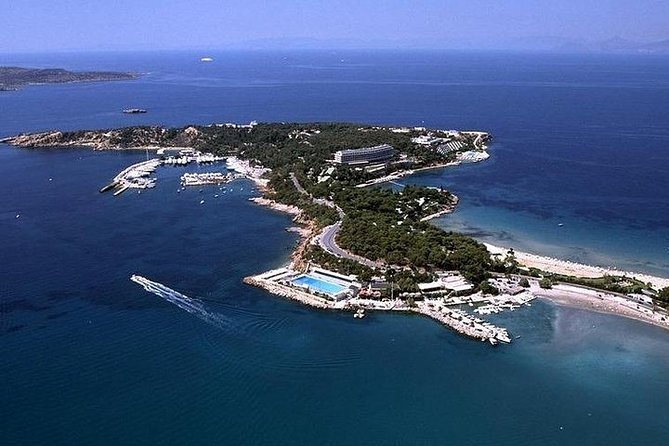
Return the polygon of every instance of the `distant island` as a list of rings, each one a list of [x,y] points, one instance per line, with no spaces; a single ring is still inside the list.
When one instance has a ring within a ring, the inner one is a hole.
[[[160,156],[125,168],[102,192],[113,190],[116,196],[131,188],[152,188],[157,180],[149,177],[158,167],[226,161],[229,168],[255,182],[263,196],[252,198],[253,202],[295,215],[295,222],[301,225],[302,241],[293,253],[291,265],[244,279],[246,283],[318,308],[355,311],[356,317],[364,317],[364,309],[411,312],[429,316],[467,336],[494,344],[512,341],[506,330],[484,321],[466,310],[484,315],[522,306],[537,296],[622,315],[669,328],[669,316],[663,307],[669,307],[669,280],[640,274],[602,269],[492,246],[430,224],[429,220],[453,211],[460,200],[442,187],[424,187],[401,184],[396,180],[418,171],[486,160],[490,136],[485,132],[335,123],[251,123],[247,125],[217,124],[172,128],[141,126],[114,129],[24,134],[4,139],[0,142],[23,147],[91,147],[98,150],[157,149]],[[219,184],[234,180],[215,172],[182,178],[182,185]],[[157,285],[145,278],[135,275],[132,279],[150,291]],[[385,183],[394,183],[395,188],[373,187]]]
[[[15,91],[27,85],[40,84],[83,82],[115,81],[124,80],[133,80],[138,78],[138,74],[126,72],[88,71],[76,72],[58,68],[48,68],[46,69],[34,68],[12,67],[4,66],[0,68],[0,91]]]

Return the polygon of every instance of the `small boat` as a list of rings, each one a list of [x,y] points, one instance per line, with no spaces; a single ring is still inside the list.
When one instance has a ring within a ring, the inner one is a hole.
[[[203,57],[199,60],[202,62],[213,62],[214,60],[213,58],[209,57]]]
[[[563,227],[565,225],[563,223],[559,223],[558,225],[559,227]]]
[[[200,203],[200,204],[204,204],[205,200],[201,200]]]
[[[146,109],[134,108],[127,108],[129,109],[124,109],[121,111],[125,114],[140,114],[147,113],[147,111]]]

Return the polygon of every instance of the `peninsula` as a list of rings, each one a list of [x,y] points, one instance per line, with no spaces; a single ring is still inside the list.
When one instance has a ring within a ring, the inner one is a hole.
[[[517,308],[538,296],[635,318],[668,328],[669,280],[613,271],[601,271],[602,275],[579,274],[579,266],[574,264],[567,275],[559,260],[543,258],[547,262],[538,262],[536,257],[483,244],[471,238],[435,227],[428,220],[453,211],[459,199],[445,189],[401,185],[395,180],[420,170],[486,160],[489,136],[486,132],[332,123],[251,123],[247,125],[223,124],[177,128],[145,127],[66,132],[55,131],[13,136],[1,142],[24,147],[90,147],[98,150],[157,149],[160,157],[127,168],[106,188],[152,187],[155,180],[126,180],[127,172],[133,178],[150,175],[160,165],[180,165],[190,162],[227,162],[228,168],[256,182],[263,196],[251,200],[294,215],[297,223],[303,226],[301,241],[287,267],[245,278],[246,283],[318,308],[353,311],[358,318],[367,310],[416,312],[433,318],[464,335],[494,344],[512,341],[505,329],[495,326],[473,314],[484,315]],[[393,188],[371,186],[394,182]],[[223,177],[211,174],[218,182]],[[175,150],[179,156],[167,155]]]
[[[133,80],[137,78],[137,74],[124,72],[106,72],[90,71],[76,72],[58,68],[50,68],[46,69],[0,66],[0,91],[13,91],[27,85],[61,83],[106,81]]]

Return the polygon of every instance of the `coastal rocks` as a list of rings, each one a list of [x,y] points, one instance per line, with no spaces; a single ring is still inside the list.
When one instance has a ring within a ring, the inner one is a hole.
[[[264,289],[272,294],[291,299],[316,308],[325,309],[334,309],[334,305],[333,303],[321,298],[278,283],[256,277],[250,276],[244,278],[243,281],[245,284],[255,286]]]
[[[23,134],[4,139],[3,142],[8,144],[25,147],[51,146],[58,145],[63,143],[63,133],[59,131],[55,131],[53,132],[48,132],[32,134]]]
[[[272,209],[289,214],[297,216],[301,214],[302,212],[298,207],[290,205],[279,203],[273,200],[262,197],[253,197],[248,200],[260,205],[266,206]]]
[[[199,138],[198,130],[193,128],[190,132],[186,132],[189,128],[175,134],[171,133],[166,129],[159,127],[130,127],[121,129],[92,131],[74,131],[70,132],[52,131],[36,133],[22,134],[4,139],[3,142],[11,145],[23,147],[88,147],[98,150],[127,149],[167,147],[192,147]]]
[[[11,145],[30,148],[39,147],[90,147],[99,150],[104,150],[114,148],[114,143],[113,132],[103,133],[91,131],[65,132],[55,131],[47,132],[27,134],[22,134],[5,139],[4,142]]]
[[[442,216],[453,212],[459,202],[459,198],[455,195],[451,193],[452,197],[451,205],[442,210],[435,213],[427,216],[420,219],[421,222],[425,222]]]

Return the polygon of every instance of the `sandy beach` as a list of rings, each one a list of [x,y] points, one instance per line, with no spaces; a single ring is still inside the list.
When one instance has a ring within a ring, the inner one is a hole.
[[[669,316],[665,311],[658,309],[654,310],[630,299],[601,291],[592,290],[572,285],[564,284],[554,285],[552,289],[541,289],[535,281],[531,286],[531,290],[537,297],[548,299],[556,304],[603,313],[612,314],[637,320],[664,328],[669,330]]]
[[[636,272],[631,272],[583,264],[514,250],[515,256],[518,262],[526,266],[540,269],[548,272],[579,277],[592,278],[601,277],[606,275],[631,277],[646,283],[651,283],[655,289],[661,289],[665,287],[669,287],[669,279]],[[509,249],[504,247],[483,243],[492,254],[500,254],[505,256]]]
[[[531,291],[538,297],[549,299],[557,304],[574,307],[631,318],[669,329],[669,315],[663,310],[654,311],[650,308],[631,299],[614,294],[569,284],[558,284],[549,289],[540,288],[537,281],[531,281]],[[580,277],[592,278],[610,275],[633,277],[646,283],[650,282],[657,289],[669,286],[669,279],[631,272],[626,272],[567,261],[518,251],[514,251],[517,260],[523,265],[540,269],[549,272]],[[506,255],[509,249],[485,243],[487,249],[493,254],[499,254]]]

